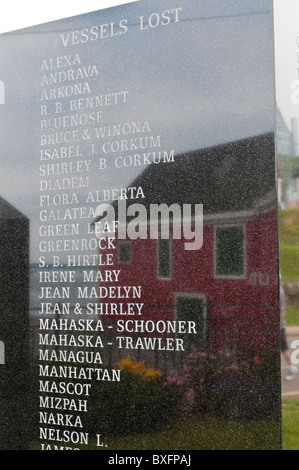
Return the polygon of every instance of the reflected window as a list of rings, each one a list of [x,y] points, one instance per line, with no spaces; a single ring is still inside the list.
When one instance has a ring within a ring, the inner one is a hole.
[[[226,226],[224,227],[217,227],[215,230],[215,275],[222,277],[244,277],[245,273],[245,233],[244,226]]]
[[[176,316],[178,321],[184,321],[193,322],[195,329],[196,334],[177,335],[178,337],[182,337],[187,343],[185,344],[190,344],[195,347],[199,350],[205,349],[206,345],[206,304],[204,296],[197,295],[179,294],[176,299]]]
[[[119,245],[119,250],[118,255],[119,259],[119,263],[124,264],[131,264],[132,260],[132,250],[131,243],[130,241],[126,241],[124,242],[120,242]]]
[[[171,240],[169,239],[159,239],[158,242],[158,278],[161,279],[170,279],[171,277]]]

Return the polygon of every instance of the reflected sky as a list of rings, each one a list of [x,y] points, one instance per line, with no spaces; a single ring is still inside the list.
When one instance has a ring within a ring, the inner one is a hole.
[[[273,131],[275,126],[274,101],[273,24],[270,0],[214,0],[203,2],[196,0],[167,1],[147,0],[141,2],[122,6],[7,34],[0,36],[0,62],[1,76],[6,88],[6,104],[0,107],[0,130],[1,152],[0,195],[31,219],[32,259],[36,261],[38,254],[36,246],[40,207],[40,104],[52,104],[54,100],[41,103],[43,73],[41,69],[44,60],[66,55],[73,58],[76,53],[80,56],[81,67],[96,65],[99,75],[88,80],[91,92],[88,97],[128,90],[127,103],[103,108],[104,125],[148,121],[151,136],[160,136],[161,149],[177,154]],[[110,171],[100,171],[98,159],[104,156],[102,151],[90,158],[89,154],[91,141],[81,141],[82,159],[90,159],[90,191],[127,187],[146,166],[133,166],[119,170],[113,165],[115,154],[104,155],[111,163]],[[72,46],[64,47],[61,35],[65,38],[69,32],[111,23],[117,24],[126,19],[127,33]],[[144,16],[144,22],[154,12],[160,15],[163,11],[180,8],[178,21],[141,31],[139,16]],[[83,204],[87,192],[85,188],[79,196]],[[67,109],[70,98],[60,100]],[[100,146],[104,141],[93,138],[92,142]],[[94,133],[94,126],[88,126],[89,131]]]

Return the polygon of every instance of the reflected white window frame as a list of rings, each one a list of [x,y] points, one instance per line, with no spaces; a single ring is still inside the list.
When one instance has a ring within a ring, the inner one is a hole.
[[[1,340],[0,343],[0,365],[4,365],[5,363],[5,346],[3,342]]]

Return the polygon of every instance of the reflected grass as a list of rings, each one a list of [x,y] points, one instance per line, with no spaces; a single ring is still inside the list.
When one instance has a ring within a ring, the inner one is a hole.
[[[299,306],[287,306],[286,309],[286,325],[289,326],[298,326],[299,324]]]
[[[242,422],[211,420],[201,420],[195,419],[172,425],[164,430],[159,432],[123,437],[111,438],[107,439],[107,450],[275,450],[279,449],[280,443],[280,426],[278,422],[272,421],[258,421]],[[95,444],[89,448],[90,450],[97,450]]]
[[[282,279],[288,282],[294,282],[299,280],[299,246],[291,245],[286,245],[280,242],[279,247],[280,271],[281,271]]]
[[[285,400],[282,404],[282,446],[283,450],[299,450],[299,400]]]

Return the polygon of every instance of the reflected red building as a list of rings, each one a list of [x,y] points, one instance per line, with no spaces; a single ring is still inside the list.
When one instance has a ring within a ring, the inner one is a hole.
[[[142,316],[129,318],[141,320],[170,320],[191,321],[196,324],[197,335],[189,334],[184,337],[188,346],[213,351],[232,351],[244,356],[251,356],[264,348],[278,348],[279,319],[278,304],[277,208],[274,139],[273,134],[267,134],[176,156],[173,162],[151,165],[129,186],[142,187],[145,198],[137,201],[127,200],[127,207],[137,202],[143,204],[150,214],[150,204],[178,204],[182,209],[184,204],[203,204],[203,244],[200,250],[189,251],[185,249],[186,238],[176,239],[171,236],[167,239],[128,240],[118,241],[118,260],[113,269],[121,269],[121,285],[142,286],[142,297],[129,302],[143,302]]]

